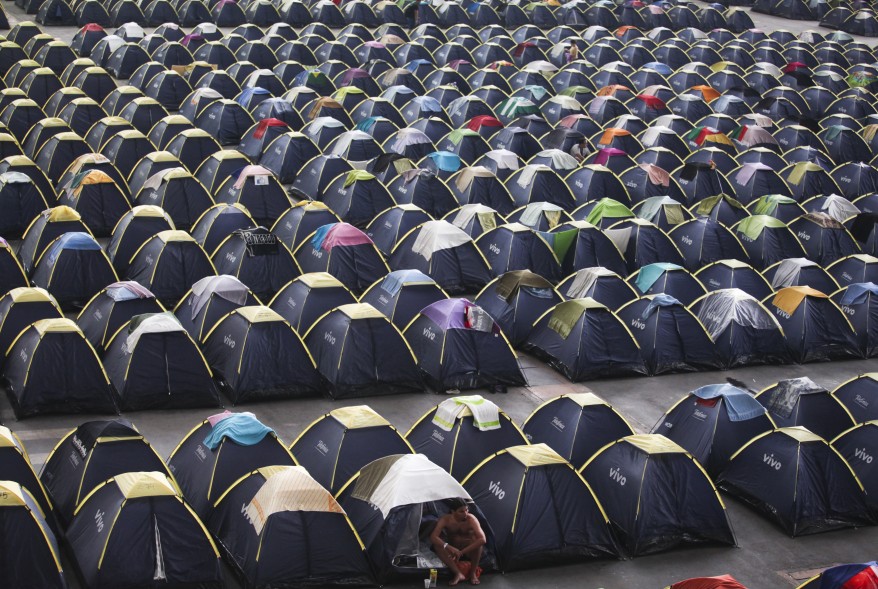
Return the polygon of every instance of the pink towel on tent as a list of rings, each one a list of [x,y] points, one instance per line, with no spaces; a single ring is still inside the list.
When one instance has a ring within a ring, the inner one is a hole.
[[[654,185],[660,185],[665,187],[669,187],[670,176],[668,172],[658,166],[651,164],[641,164],[640,167],[646,171],[650,182]]]
[[[353,226],[346,223],[337,223],[329,230],[324,239],[321,246],[325,251],[329,251],[336,246],[344,246],[359,245],[368,243],[372,243],[371,239],[363,232]]]
[[[606,148],[599,150],[594,162],[596,164],[605,166],[609,159],[613,156],[622,155],[626,153],[625,151],[619,149],[613,148]]]
[[[234,185],[234,188],[240,190],[244,185],[248,177],[261,175],[272,176],[272,172],[263,166],[255,165],[250,165],[243,168],[238,177]]]

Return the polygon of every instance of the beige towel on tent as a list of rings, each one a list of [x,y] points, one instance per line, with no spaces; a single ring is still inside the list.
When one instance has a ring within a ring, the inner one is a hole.
[[[465,409],[469,409],[473,417],[473,425],[481,431],[487,431],[500,429],[499,409],[497,405],[485,399],[479,395],[453,397],[440,403],[436,410],[432,423],[446,431],[451,431],[458,416]]]

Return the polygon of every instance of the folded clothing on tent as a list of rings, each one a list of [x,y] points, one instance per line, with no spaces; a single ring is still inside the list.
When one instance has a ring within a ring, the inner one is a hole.
[[[209,449],[214,450],[219,447],[223,438],[227,438],[240,445],[251,446],[258,443],[274,430],[261,423],[252,413],[245,412],[243,413],[231,413],[213,425],[211,432],[207,435],[203,442]]]
[[[710,400],[722,397],[725,401],[727,415],[731,421],[735,422],[749,420],[765,414],[766,410],[750,393],[732,385],[723,383],[704,386],[692,391],[692,395],[704,400]]]
[[[191,290],[193,298],[192,305],[192,318],[193,320],[208,301],[211,295],[215,294],[228,301],[240,306],[246,304],[248,291],[247,287],[235,277],[230,275],[207,276],[193,284]]]
[[[473,417],[473,425],[481,431],[500,429],[499,410],[496,404],[483,398],[479,394],[448,399],[439,404],[433,418],[434,424],[446,431],[451,431],[458,416],[464,409],[469,409]]]
[[[153,293],[135,281],[120,281],[112,284],[106,287],[106,294],[115,301],[120,302],[135,299],[142,299],[155,298]]]
[[[825,390],[807,377],[802,377],[798,378],[780,381],[776,386],[770,397],[767,408],[771,413],[786,418],[790,417],[801,395],[816,392],[821,392]]]

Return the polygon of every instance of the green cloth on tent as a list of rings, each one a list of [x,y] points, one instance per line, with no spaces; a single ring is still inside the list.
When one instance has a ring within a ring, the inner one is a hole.
[[[496,218],[494,214],[489,212],[481,212],[476,214],[476,216],[483,231],[486,232],[491,230],[497,227]]]
[[[457,129],[453,131],[448,135],[448,139],[451,143],[455,145],[459,145],[463,138],[469,136],[478,135],[478,133],[467,128],[463,128],[461,129]]]
[[[825,136],[825,140],[834,141],[847,127],[840,125],[833,125],[826,129]]]
[[[363,90],[355,86],[347,86],[338,89],[333,97],[339,102],[345,98],[349,94],[366,94]]]
[[[709,215],[715,206],[720,203],[721,200],[725,200],[727,204],[735,208],[744,209],[743,205],[733,198],[722,195],[707,197],[699,203],[696,212],[700,215]]]
[[[788,183],[795,186],[799,185],[807,172],[822,170],[820,166],[811,162],[799,162],[794,167],[787,179]]]
[[[653,222],[654,217],[658,214],[662,207],[664,207],[664,211],[669,224],[674,225],[680,224],[685,220],[682,210],[682,206],[669,197],[651,197],[644,201],[637,212],[639,217],[648,221]]]
[[[767,195],[760,198],[753,212],[754,215],[773,215],[779,205],[784,204],[792,204],[796,202],[794,199],[778,194]]]
[[[574,97],[580,93],[588,93],[592,92],[586,87],[582,86],[570,86],[560,92],[559,95],[563,96]]]
[[[681,267],[677,265],[669,263],[655,263],[642,267],[638,273],[635,283],[641,293],[646,294],[655,282],[667,271],[681,269]]]
[[[752,240],[758,239],[762,232],[767,227],[772,228],[785,227],[784,223],[776,218],[764,215],[755,215],[744,219],[739,222],[736,228],[737,231],[743,234]]]
[[[581,316],[590,308],[600,308],[604,307],[592,299],[574,299],[557,305],[550,318],[547,326],[558,333],[562,338],[567,339]]]
[[[504,274],[498,279],[496,289],[497,295],[508,301],[521,287],[543,288],[548,289],[552,289],[552,284],[547,280],[541,276],[525,270],[508,272]]]
[[[595,206],[586,218],[586,221],[597,226],[604,217],[619,218],[629,218],[635,216],[633,212],[626,206],[620,202],[609,198],[602,198]]]
[[[563,260],[572,244],[573,244],[578,234],[578,230],[572,229],[558,232],[538,232],[538,234],[546,240],[552,248],[559,262]]]
[[[343,187],[346,188],[352,185],[356,182],[362,180],[371,180],[376,177],[367,171],[363,170],[351,170],[347,175],[344,182]]]

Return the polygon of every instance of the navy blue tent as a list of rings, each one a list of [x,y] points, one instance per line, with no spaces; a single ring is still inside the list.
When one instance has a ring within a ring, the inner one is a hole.
[[[661,435],[629,435],[603,448],[583,466],[580,471],[602,505],[626,553],[633,556],[663,551],[684,543],[707,543],[735,545],[736,541],[723,504],[713,484],[697,460],[677,444]]]
[[[202,343],[206,359],[212,368],[221,388],[234,403],[275,398],[288,398],[313,395],[321,392],[321,381],[312,357],[298,333],[277,313],[264,306],[244,306],[233,311],[218,321],[203,338]]]
[[[756,401],[751,393],[727,384],[705,385],[691,392],[672,406],[653,428],[652,432],[664,435],[688,451],[705,469],[712,476],[718,475],[726,466],[732,455],[754,437],[774,429],[774,424],[764,408]]]
[[[432,278],[417,270],[411,269],[406,269],[391,272],[368,288],[360,298],[359,302],[368,303],[384,314],[389,319],[402,331],[421,309],[437,301],[448,298],[447,294]]]
[[[256,296],[267,301],[273,296],[287,283],[301,273],[297,264],[289,250],[280,243],[276,236],[263,227],[250,227],[233,231],[215,250],[212,257],[217,273],[235,276],[249,287]]]
[[[561,296],[545,278],[527,270],[507,272],[488,284],[477,296],[475,303],[484,309],[500,326],[512,345],[517,347],[524,342],[533,327],[534,322],[545,312],[564,300]]]
[[[878,436],[878,423],[873,421],[861,424],[846,431],[831,441],[832,447],[846,460],[864,488],[866,495],[866,501],[873,517],[878,516],[878,499],[875,494],[878,490],[878,472],[872,464],[874,460],[873,454]]]
[[[748,503],[791,536],[796,536],[875,523],[869,514],[862,486],[848,464],[825,440],[802,427],[787,427],[763,434],[750,442],[731,457],[729,464],[717,479],[718,487]]]
[[[533,353],[574,382],[597,378],[635,374],[644,374],[648,371],[641,356],[640,346],[624,322],[610,309],[590,298],[578,298],[558,304],[538,318],[523,345],[524,349]]]
[[[315,359],[317,367],[324,379],[328,395],[335,399],[419,391],[423,389],[422,378],[418,371],[414,354],[400,331],[382,314],[370,305],[364,303],[341,306],[327,313],[317,320],[304,335],[305,342]]]
[[[336,278],[354,293],[361,294],[374,282],[387,274],[389,270],[380,253],[370,239],[361,231],[355,227],[346,223],[333,223],[319,228],[301,243],[293,253],[303,273],[312,272],[327,272]]]
[[[438,391],[453,389],[465,390],[475,388],[497,386],[525,386],[526,380],[519,366],[516,355],[500,328],[484,310],[465,299],[448,299],[439,301],[421,310],[419,314],[407,327],[404,333],[421,369],[431,387]]]
[[[561,395],[543,403],[530,414],[523,425],[524,434],[531,443],[545,443],[576,467],[583,465],[600,449],[616,440],[635,433],[625,418],[607,402],[591,392]]]
[[[856,335],[852,325],[840,308],[830,300],[826,294],[806,286],[794,286],[780,289],[776,295],[767,297],[763,302],[768,309],[774,313],[784,332],[788,351],[793,361],[800,363],[845,358],[858,355]]]
[[[300,467],[285,466],[263,468],[250,473],[233,483],[219,501],[206,524],[229,559],[230,563],[248,587],[266,589],[270,587],[355,585],[364,586],[375,584],[364,549],[348,517],[329,492]],[[290,558],[290,551],[294,551],[301,558]]]
[[[152,293],[135,282],[116,282],[103,289],[85,305],[76,320],[77,324],[88,341],[97,349],[102,350],[119,329],[134,316],[150,313],[160,313],[165,310]]]
[[[167,304],[174,304],[182,298],[193,284],[205,277],[216,275],[215,269],[205,251],[189,234],[182,231],[168,230],[155,235],[145,242],[132,257],[127,273],[127,278],[138,282],[154,293],[158,300]]]
[[[120,407],[125,410],[139,410],[157,408],[220,406],[218,394],[209,367],[196,343],[171,313],[151,313],[135,316],[108,340],[103,358],[105,369],[120,398]]]
[[[689,310],[699,319],[714,343],[723,368],[755,364],[780,364],[793,361],[788,353],[784,334],[778,322],[767,308],[751,295],[737,288],[713,290],[691,304]]]
[[[850,413],[837,398],[807,377],[803,377],[780,381],[762,390],[756,395],[756,399],[767,409],[777,427],[804,427],[828,441],[854,425],[854,420]]]
[[[719,260],[700,269],[694,274],[708,291],[732,288],[740,289],[760,301],[772,293],[773,289],[761,274],[752,267],[741,261],[733,259],[729,260]]]
[[[302,275],[290,282],[281,289],[270,302],[269,306],[286,320],[298,333],[303,334],[310,328],[317,319],[330,310],[341,306],[358,302],[354,294],[337,279],[327,272],[310,272]],[[364,298],[362,302],[371,302]]]
[[[62,235],[49,244],[44,252],[37,261],[32,276],[33,285],[46,289],[64,309],[82,308],[102,287],[116,281],[117,277],[108,258],[96,240],[89,233],[71,232]]]
[[[620,557],[621,550],[607,516],[589,485],[564,458],[544,444],[509,446],[485,460],[462,481],[463,487],[470,492],[487,519],[494,534],[499,568],[505,571],[566,562],[581,562],[583,558]]]
[[[335,409],[311,423],[290,446],[290,452],[315,480],[332,492],[337,492],[363,467],[375,460],[391,455],[412,453],[412,448],[394,426],[367,405],[362,405]]]
[[[670,295],[649,295],[629,303],[619,309],[617,313],[622,322],[630,327],[632,333],[640,346],[640,350],[650,374],[660,374],[666,372],[714,369],[720,365],[720,359],[707,331],[695,315]]]
[[[22,330],[37,321],[43,319],[62,318],[63,314],[54,298],[44,289],[28,287],[18,287],[10,290],[0,297],[0,349],[7,350]],[[5,352],[0,361],[0,371],[5,361]]]
[[[833,391],[833,395],[846,407],[856,422],[861,423],[872,420],[878,419],[878,380],[875,373],[866,373],[851,379],[841,384]]]
[[[429,410],[415,422],[405,436],[414,452],[426,455],[433,463],[443,468],[458,480],[462,480],[485,459],[506,448],[526,443],[525,436],[511,418],[492,402],[478,395],[454,397]],[[478,406],[496,411],[497,421],[496,425],[483,424],[477,421],[470,406]],[[449,421],[449,414],[454,416]]]

